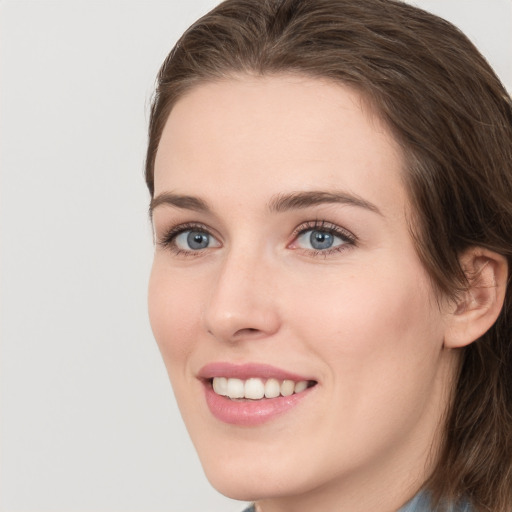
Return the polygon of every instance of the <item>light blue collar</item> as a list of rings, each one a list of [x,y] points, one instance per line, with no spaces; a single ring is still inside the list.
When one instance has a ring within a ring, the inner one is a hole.
[[[396,512],[436,512],[431,507],[431,501],[428,493],[424,492],[420,492],[411,500]],[[472,509],[469,503],[464,502],[457,505],[451,505],[445,512],[472,512]],[[255,512],[254,506],[252,505],[243,512]]]
[[[420,492],[411,500],[396,512],[436,512],[432,507],[430,498],[429,493],[425,492]],[[472,507],[466,502],[462,502],[457,504],[452,504],[446,509],[446,512],[472,512]]]

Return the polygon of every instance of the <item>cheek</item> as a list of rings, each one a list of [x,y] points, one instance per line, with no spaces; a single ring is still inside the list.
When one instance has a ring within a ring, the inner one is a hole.
[[[435,418],[438,413],[430,408],[440,401],[438,385],[440,355],[442,350],[442,321],[431,295],[427,278],[419,277],[421,271],[409,275],[368,273],[355,274],[337,282],[333,281],[321,291],[290,298],[292,311],[301,312],[307,310],[307,315],[297,313],[293,319],[295,339],[302,339],[307,346],[312,360],[324,362],[322,379],[330,404],[339,404],[324,418],[325,428],[351,441],[349,446],[341,442],[331,447],[334,459],[350,455],[353,461],[362,460],[387,446],[394,445],[418,428],[425,411],[430,411]]]
[[[175,366],[180,367],[193,348],[192,340],[197,339],[196,333],[198,324],[200,302],[197,288],[185,282],[175,273],[170,271],[160,262],[155,258],[149,282],[148,295],[148,302],[149,318],[153,333],[169,372]]]
[[[315,353],[330,362],[331,378],[336,379],[338,374],[344,376],[345,386],[354,383],[354,392],[363,390],[366,381],[370,387],[376,380],[395,382],[396,378],[405,378],[413,374],[421,376],[424,371],[435,371],[436,359],[442,346],[442,322],[427,278],[421,268],[415,268],[406,273],[397,269],[394,273],[388,268],[383,272],[359,272],[336,279],[327,280],[324,287],[307,287],[308,293],[296,293],[290,298],[291,306],[289,311],[296,312],[294,320],[290,324],[295,326],[297,335],[301,333]]]

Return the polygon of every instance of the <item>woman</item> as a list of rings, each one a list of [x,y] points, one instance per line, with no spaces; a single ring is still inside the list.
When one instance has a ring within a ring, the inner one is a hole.
[[[258,511],[325,511],[466,510],[503,512],[512,510],[512,364],[509,272],[512,254],[512,111],[510,99],[487,63],[468,40],[449,23],[404,3],[388,0],[227,0],[189,28],[162,65],[151,115],[146,172],[156,244],[149,294],[150,319],[181,411],[208,478],[219,491],[235,499],[254,501]]]

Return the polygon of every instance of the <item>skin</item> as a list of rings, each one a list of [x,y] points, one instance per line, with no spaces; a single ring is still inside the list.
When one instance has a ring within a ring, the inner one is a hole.
[[[160,203],[153,212],[156,247],[149,289],[150,320],[182,414],[209,480],[219,491],[235,499],[256,500],[262,511],[392,512],[412,497],[431,471],[458,358],[457,352],[444,346],[445,335],[453,328],[453,309],[435,300],[432,286],[414,248],[407,219],[410,208],[402,179],[403,158],[395,140],[352,89],[317,79],[285,76],[243,77],[196,86],[176,103],[163,132],[155,163],[155,198],[165,193],[192,196],[208,203],[209,211],[197,210],[190,202],[179,207]],[[268,364],[312,378],[318,383],[298,406],[267,423],[253,427],[229,425],[214,418],[205,403],[203,383],[196,376],[205,364],[219,361],[239,364],[252,362]],[[340,192],[363,200],[374,207],[332,202],[274,211],[268,205],[280,195],[311,191]],[[314,251],[297,232],[319,219],[350,233],[353,240],[336,239],[337,251]],[[170,228],[189,223],[204,226],[194,229],[212,234],[209,247],[195,252],[181,242],[161,244]]]

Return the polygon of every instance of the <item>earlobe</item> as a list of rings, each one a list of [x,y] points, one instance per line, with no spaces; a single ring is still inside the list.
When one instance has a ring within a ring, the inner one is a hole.
[[[479,338],[495,323],[502,309],[505,297],[508,275],[508,268],[507,259],[502,255],[480,247],[475,247],[469,249],[461,255],[460,262],[468,281],[468,287],[459,299],[450,315],[449,324],[445,333],[444,344],[446,348],[460,348],[468,345]]]

